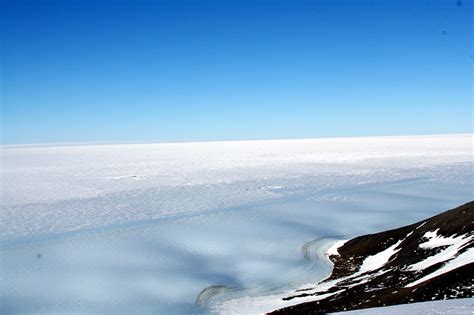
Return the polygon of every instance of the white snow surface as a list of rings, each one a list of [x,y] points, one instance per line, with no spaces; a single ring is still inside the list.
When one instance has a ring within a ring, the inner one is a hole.
[[[424,302],[389,306],[385,307],[371,308],[351,311],[334,313],[332,314],[349,315],[463,315],[474,314],[474,298],[469,298],[465,299],[456,299],[436,301]]]
[[[473,135],[457,135],[216,142],[188,143],[43,146],[1,146],[0,189],[1,193],[0,232],[0,313],[17,313],[184,314],[215,311],[232,304],[241,307],[255,299],[265,300],[264,296],[274,296],[315,283],[329,273],[331,266],[326,259],[319,259],[335,239],[344,239],[397,227],[418,221],[472,199],[473,165],[472,147]],[[225,286],[203,306],[195,305],[196,298],[203,289],[214,285]],[[317,239],[315,244],[303,255],[302,245]]]
[[[445,237],[441,235],[437,235],[439,229],[438,229],[434,231],[429,231],[425,233],[424,237],[429,239],[425,242],[420,244],[419,247],[426,249],[430,249],[442,246],[447,246],[452,245],[467,237],[466,235],[462,236],[454,237],[455,236]]]
[[[348,240],[340,240],[336,242],[326,251],[326,255],[329,256],[339,256],[339,254],[338,249],[344,245]]]
[[[472,135],[449,135],[443,136],[349,138],[289,140],[182,143],[65,146],[57,147],[7,147],[2,149],[1,189],[3,220],[1,235],[5,237],[71,231],[133,221],[153,219],[180,213],[228,207],[277,197],[283,193],[281,187],[287,187],[289,192],[304,187],[311,190],[317,198],[317,191],[382,182],[429,176],[439,179],[433,172],[439,172],[439,166],[443,166],[472,163]]]
[[[396,247],[404,240],[399,240],[398,242],[384,250],[374,255],[366,257],[363,261],[358,273],[362,273],[376,270],[384,266],[391,258],[395,254],[401,249]]]

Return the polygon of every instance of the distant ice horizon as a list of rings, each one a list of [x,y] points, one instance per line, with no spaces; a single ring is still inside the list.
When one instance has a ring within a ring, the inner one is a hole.
[[[49,142],[27,143],[0,143],[0,149],[28,147],[51,147],[74,146],[116,145],[153,144],[167,144],[202,143],[216,142],[220,143],[225,142],[254,142],[277,141],[300,140],[311,140],[334,139],[347,139],[370,138],[394,138],[417,137],[433,137],[456,136],[474,135],[474,132],[455,132],[451,133],[439,133],[405,134],[372,135],[361,135],[327,136],[301,137],[279,138],[262,138],[254,139],[250,138],[234,139],[184,140],[134,140],[130,141],[126,140],[96,141],[82,141],[60,142]]]

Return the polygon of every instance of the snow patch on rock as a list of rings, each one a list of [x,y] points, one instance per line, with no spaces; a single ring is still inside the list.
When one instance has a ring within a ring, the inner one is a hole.
[[[407,285],[406,287],[412,287],[417,285],[421,283],[434,278],[468,264],[474,262],[474,248],[470,248],[464,252],[448,262],[444,266],[422,278]]]
[[[446,238],[441,236],[434,236],[427,242],[420,244],[419,247],[424,248],[433,248],[450,245],[438,253],[431,256],[419,262],[408,267],[407,270],[414,271],[421,271],[429,267],[442,262],[448,261],[454,258],[459,252],[463,247],[473,240],[473,236],[462,235],[457,237],[450,237]]]
[[[340,240],[336,242],[326,251],[326,255],[329,256],[339,256],[339,254],[338,249],[344,245],[348,240]]]

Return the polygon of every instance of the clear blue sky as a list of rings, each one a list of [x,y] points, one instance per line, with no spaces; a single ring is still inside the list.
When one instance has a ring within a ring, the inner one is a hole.
[[[470,0],[329,1],[76,1],[3,1],[0,10],[1,26],[2,144],[59,142],[150,141],[177,141],[294,138],[379,135],[458,133],[472,132],[472,5]]]

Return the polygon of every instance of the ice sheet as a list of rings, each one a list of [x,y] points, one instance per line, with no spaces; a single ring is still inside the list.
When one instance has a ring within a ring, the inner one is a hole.
[[[162,144],[106,145],[48,147],[3,147],[1,174],[0,281],[2,313],[26,313],[31,311],[49,313],[184,313],[209,312],[209,307],[237,298],[262,296],[281,293],[327,276],[330,266],[325,259],[306,251],[317,249],[302,246],[316,239],[317,248],[324,247],[328,239],[349,239],[356,236],[412,223],[472,199],[472,135],[357,138]],[[206,294],[208,301],[198,306],[195,302],[200,292],[209,286],[218,286],[215,295]]]

